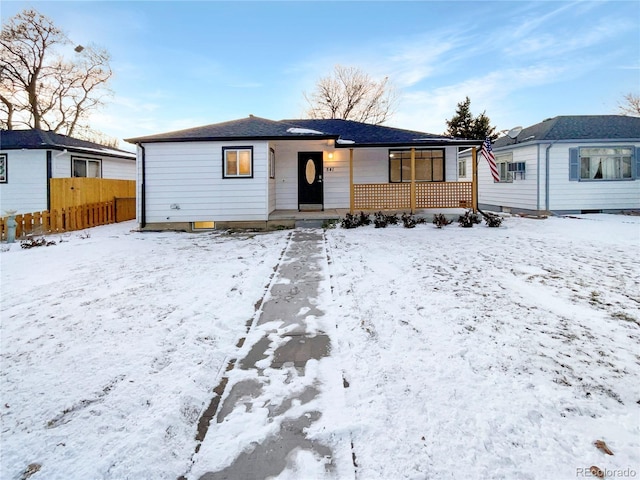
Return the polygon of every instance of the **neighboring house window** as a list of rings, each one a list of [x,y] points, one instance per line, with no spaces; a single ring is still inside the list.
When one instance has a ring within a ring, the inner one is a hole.
[[[513,176],[509,169],[514,155],[510,152],[505,154],[496,155],[496,164],[500,177],[500,182],[513,182]]]
[[[270,148],[269,153],[269,178],[274,179],[275,177],[275,150]]]
[[[445,162],[443,149],[415,149],[415,177],[416,181],[425,182],[434,181],[444,181],[445,175],[444,168]],[[389,150],[389,178],[391,183],[400,182],[411,182],[411,150]]]
[[[223,178],[252,178],[253,174],[253,147],[222,147],[223,157]]]
[[[92,159],[79,157],[72,157],[72,176],[74,177],[101,178],[101,164],[99,160]]]
[[[0,183],[7,183],[8,179],[8,163],[7,158],[8,158],[6,154],[0,154]]]
[[[629,179],[633,178],[632,165],[633,151],[633,147],[584,147],[579,149],[579,164],[580,180],[612,180]]]
[[[464,177],[468,176],[466,174],[467,169],[466,168],[466,160],[462,159],[464,160],[459,160],[458,165],[458,177]]]
[[[511,173],[512,179],[516,180],[519,179],[524,180],[526,172],[526,162],[512,162],[508,164],[508,172]]]

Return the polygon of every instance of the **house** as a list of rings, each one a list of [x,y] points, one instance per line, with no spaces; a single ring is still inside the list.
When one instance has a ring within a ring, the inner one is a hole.
[[[16,210],[18,214],[49,210],[51,205],[50,179],[60,178],[87,177],[113,179],[135,180],[135,161],[136,157],[134,153],[112,148],[49,131],[32,129],[28,130],[0,130],[0,213]]]
[[[616,115],[595,115],[591,116],[557,116],[523,129],[513,129],[509,135],[497,139],[492,146],[500,176],[500,182],[493,181],[487,162],[478,154],[478,196],[479,208],[488,210],[539,214],[550,213],[564,214],[569,213],[613,212],[640,210],[640,118]],[[471,164],[471,153],[461,154],[461,171]]]
[[[352,211],[389,209],[409,211],[424,208],[448,208],[471,207],[473,202],[473,182],[458,182],[457,158],[458,146],[478,146],[482,142],[453,139],[449,137],[337,119],[272,120],[251,116],[242,119],[179,131],[127,139],[138,147],[138,221],[143,229],[190,229],[237,226],[268,227],[279,213],[348,209]]]

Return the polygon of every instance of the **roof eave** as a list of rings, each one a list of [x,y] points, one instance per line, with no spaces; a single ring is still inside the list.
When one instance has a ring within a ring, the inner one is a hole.
[[[534,145],[541,145],[569,143],[636,143],[640,142],[640,138],[574,138],[572,139],[546,139],[530,140],[499,146],[493,146],[493,150],[497,151],[508,148],[524,147]]]
[[[437,147],[450,146],[460,147],[469,146],[481,146],[483,142],[482,140],[475,140],[455,141],[443,139],[444,140],[417,141],[402,142],[360,143],[336,143],[335,148],[363,148],[386,147],[400,147],[439,146]]]
[[[124,139],[127,142],[132,144],[149,143],[177,143],[200,142],[215,142],[242,141],[246,142],[255,141],[282,140],[292,141],[299,140],[336,140],[340,138],[339,135],[328,135],[291,135],[279,136],[275,135],[263,136],[236,136],[214,137],[199,137],[195,138],[177,137],[162,138],[144,137]]]
[[[123,159],[130,160],[136,160],[136,154],[132,152],[128,152],[124,151],[120,154],[115,152],[102,152],[95,149],[79,147],[75,147],[60,145],[47,145],[43,144],[38,146],[12,146],[8,147],[2,146],[1,150],[51,150],[66,151],[74,153],[90,154]]]

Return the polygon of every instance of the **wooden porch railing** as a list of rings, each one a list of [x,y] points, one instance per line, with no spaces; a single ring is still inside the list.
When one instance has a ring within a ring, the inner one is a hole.
[[[473,182],[429,182],[427,183],[416,183],[416,208],[472,208]]]
[[[410,208],[410,183],[382,183],[380,184],[353,184],[354,198],[354,208],[357,210],[378,210],[389,209],[398,210],[406,208]]]
[[[353,184],[354,210],[411,210],[411,183],[382,183],[380,184]],[[473,182],[416,182],[416,208],[472,208]]]

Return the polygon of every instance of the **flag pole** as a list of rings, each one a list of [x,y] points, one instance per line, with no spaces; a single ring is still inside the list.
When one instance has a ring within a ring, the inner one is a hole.
[[[478,174],[477,149],[474,145],[472,148],[472,157],[473,171],[472,184],[473,182],[472,189],[472,209],[475,214],[478,207]]]

